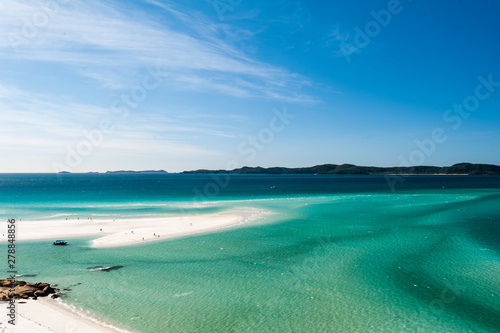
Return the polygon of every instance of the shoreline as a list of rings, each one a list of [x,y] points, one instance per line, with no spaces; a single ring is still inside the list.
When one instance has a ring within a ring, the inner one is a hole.
[[[96,319],[89,314],[84,314],[80,311],[75,311],[67,304],[61,301],[45,298],[40,298],[37,300],[23,300],[16,302],[17,312],[16,327],[27,333],[49,332],[62,333],[70,332],[101,333],[132,333],[132,332],[122,329]]]
[[[16,241],[41,240],[48,239],[52,240],[88,237],[97,237],[91,241],[91,247],[98,248],[126,246],[149,243],[150,242],[215,232],[238,226],[261,213],[253,211],[230,211],[221,213],[179,216],[138,218],[100,219],[54,220],[22,221],[16,221],[17,229]],[[8,241],[7,234],[3,234],[0,243]]]

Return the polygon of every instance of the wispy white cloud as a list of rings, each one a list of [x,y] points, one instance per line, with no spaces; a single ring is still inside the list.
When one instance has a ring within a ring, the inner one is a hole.
[[[107,141],[99,147],[103,154],[108,154],[110,153],[119,155],[125,152],[126,153],[137,156],[154,154],[168,156],[168,155],[177,157],[193,155],[194,154],[200,156],[217,156],[222,154],[214,150],[206,149],[179,142],[163,140],[156,138],[139,137],[135,138],[131,137],[127,131],[125,138],[120,138],[119,132],[117,137]]]
[[[32,92],[23,91],[13,85],[0,84],[0,142],[2,142],[1,151],[14,148],[29,151],[36,149],[50,150],[67,143],[81,139],[81,128],[89,127],[97,119],[102,118],[109,112],[104,108],[87,104],[79,104],[61,97],[46,96]]]
[[[37,33],[27,38],[23,30],[23,19],[31,19],[38,13],[45,13],[40,2],[32,0],[4,0],[2,6],[3,18],[0,22],[0,28],[10,38],[3,38],[0,42],[0,58],[55,63],[66,65],[78,74],[94,79],[109,89],[122,89],[125,81],[119,74],[132,68],[139,69],[158,64],[177,81],[186,85],[177,85],[178,89],[214,91],[236,97],[251,98],[274,98],[289,102],[292,88],[296,90],[310,83],[307,79],[278,66],[253,59],[225,40],[229,34],[233,40],[251,38],[251,32],[231,27],[226,24],[212,22],[199,12],[187,13],[156,0],[145,1],[163,10],[169,19],[160,23],[149,20],[147,12],[109,2],[93,1],[76,1],[61,5],[48,18],[48,23],[38,29]],[[12,42],[16,37],[20,43],[14,53]],[[301,103],[301,98],[297,94],[291,99]],[[304,102],[309,103],[315,99],[305,96]]]
[[[190,118],[177,117],[174,119],[162,115],[148,114],[131,116],[130,121],[120,127],[123,137],[128,137],[138,139],[160,138],[164,140],[182,140],[186,141],[186,138],[194,135],[204,137],[228,137],[233,138],[237,136],[233,133],[238,130],[233,128],[228,129],[224,126],[211,123],[204,123],[200,121],[194,122]]]
[[[235,138],[233,130],[225,130],[223,125],[217,127],[212,123],[195,123],[184,115],[176,117],[160,114],[143,113],[132,115],[124,123],[114,118],[110,109],[88,104],[80,104],[61,97],[46,96],[32,92],[24,91],[15,86],[0,83],[0,140],[2,144],[0,148],[0,156],[11,156],[13,152],[19,151],[52,154],[59,154],[58,160],[63,161],[69,146],[74,146],[87,138],[84,133],[96,129],[100,120],[109,119],[116,125],[113,133],[104,137],[96,152],[104,150],[108,154],[121,154],[119,150],[138,155],[147,154],[154,156],[161,154],[173,154],[179,157],[194,154],[198,156],[214,156],[220,153],[193,143],[186,139],[191,133],[203,137],[218,137]]]

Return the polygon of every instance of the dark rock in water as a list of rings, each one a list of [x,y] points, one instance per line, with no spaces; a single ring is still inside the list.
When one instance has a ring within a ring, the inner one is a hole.
[[[26,299],[31,298],[36,299],[39,297],[43,297],[47,296],[56,292],[56,288],[51,287],[48,283],[28,283],[24,281],[0,280],[0,300],[8,301],[14,299]],[[11,292],[12,286],[14,286],[14,292]]]
[[[54,287],[53,289],[49,284],[48,286],[46,286],[43,290],[44,293],[48,293],[48,294],[56,292],[55,291]]]
[[[108,272],[107,271],[117,270],[123,268],[124,266],[119,265],[117,266],[112,266],[102,270],[104,271]]]
[[[93,267],[89,267],[86,269],[91,270],[96,270],[103,267],[104,266],[91,266]]]
[[[54,294],[50,296],[52,297],[50,298],[55,299],[60,297],[58,296],[60,295]]]
[[[92,271],[103,271],[108,272],[113,270],[117,270],[124,267],[125,266],[118,265],[116,266],[98,266],[86,268]]]
[[[0,280],[0,287],[6,287],[11,286],[12,282],[9,280]]]

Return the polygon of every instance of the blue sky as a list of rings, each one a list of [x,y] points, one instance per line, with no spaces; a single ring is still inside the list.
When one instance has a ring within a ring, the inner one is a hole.
[[[445,1],[292,1],[204,0],[192,1],[140,0],[129,1],[89,0],[49,0],[45,2],[25,0],[3,0],[0,6],[3,16],[0,22],[0,172],[22,172],[87,171],[163,169],[172,172],[202,168],[221,169],[245,166],[308,166],[326,163],[386,166],[413,165],[449,165],[461,162],[500,164],[500,33],[498,27],[500,3],[496,1],[449,0]]]

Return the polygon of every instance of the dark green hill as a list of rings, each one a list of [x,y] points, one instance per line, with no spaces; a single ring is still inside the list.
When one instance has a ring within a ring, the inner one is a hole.
[[[244,167],[232,170],[206,170],[206,169],[190,171],[185,171],[182,173],[193,174],[222,173],[243,174],[360,174],[400,174],[423,175],[439,174],[444,175],[456,174],[467,175],[500,175],[500,166],[495,165],[483,164],[460,163],[447,167],[426,166],[404,167],[384,167],[358,166],[350,164],[341,164],[343,165],[329,164],[319,165],[311,167],[296,168],[274,167],[269,168],[257,167]]]

